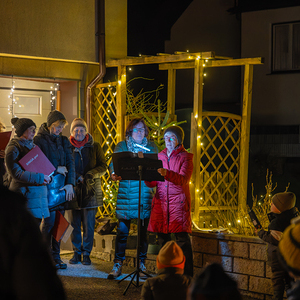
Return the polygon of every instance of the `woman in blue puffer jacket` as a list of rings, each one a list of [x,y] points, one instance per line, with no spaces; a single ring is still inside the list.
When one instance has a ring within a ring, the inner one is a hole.
[[[119,189],[117,198],[116,215],[118,219],[118,225],[115,249],[115,253],[114,266],[111,272],[108,276],[108,279],[113,279],[121,275],[122,271],[122,264],[125,258],[125,251],[130,227],[131,219],[138,219],[139,186],[139,181],[135,180],[122,180],[121,177],[114,173],[113,164],[111,163],[110,168],[111,178],[115,181],[120,180],[119,185]],[[140,152],[153,153],[157,153],[158,150],[154,142],[148,140],[149,131],[143,119],[137,118],[131,121],[128,125],[125,134],[126,138],[115,146],[114,153],[129,151],[136,153]],[[147,240],[147,228],[150,216],[151,208],[151,204],[153,196],[153,189],[146,186],[144,182],[142,182],[141,189],[141,227],[140,238],[140,270],[145,272],[145,260],[147,256],[147,249],[148,245]],[[145,150],[145,148],[149,149],[150,151]],[[143,277],[142,272],[140,277]]]

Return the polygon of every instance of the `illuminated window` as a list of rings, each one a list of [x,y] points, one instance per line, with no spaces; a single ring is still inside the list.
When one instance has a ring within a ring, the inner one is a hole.
[[[14,98],[13,104],[13,108],[14,114],[19,115],[23,115],[21,114],[28,115],[41,115],[42,106],[42,98],[41,96],[37,96],[23,95],[13,94],[13,100]]]

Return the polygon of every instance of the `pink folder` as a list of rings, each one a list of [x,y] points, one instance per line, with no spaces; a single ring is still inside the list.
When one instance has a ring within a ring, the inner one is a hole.
[[[49,176],[53,174],[56,169],[53,165],[38,146],[36,146],[26,154],[23,158],[19,160],[19,164],[22,166],[25,171],[35,172],[38,173],[42,173]]]
[[[7,145],[10,140],[10,139],[12,132],[13,131],[10,131],[6,132],[0,132],[0,150],[5,150],[5,149]]]

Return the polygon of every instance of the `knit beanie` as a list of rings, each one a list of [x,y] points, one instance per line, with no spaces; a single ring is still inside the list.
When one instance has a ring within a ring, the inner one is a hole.
[[[281,261],[288,271],[290,271],[296,275],[296,276],[300,276],[300,217],[292,219],[292,224],[288,227],[286,229],[283,234],[282,238],[279,243],[278,248],[279,253],[278,254]]]
[[[237,283],[231,278],[225,272],[223,268],[220,264],[216,263],[212,263],[203,269],[201,273],[196,277],[191,288],[192,289],[191,294],[192,295],[191,299],[197,299],[199,295],[204,295],[208,297],[206,298],[213,299],[232,299],[230,300],[238,299],[242,299],[237,287]]]
[[[75,118],[71,124],[70,129],[70,133],[72,134],[73,129],[76,127],[81,127],[85,128],[86,132],[88,133],[87,123],[81,118]]]
[[[273,203],[280,212],[283,212],[290,209],[294,207],[296,202],[296,197],[294,193],[290,192],[284,192],[282,193],[278,193],[273,196],[271,201],[273,202]]]
[[[16,117],[11,119],[11,123],[14,125],[15,129],[15,131],[18,137],[21,137],[23,134],[29,127],[34,126],[36,127],[36,124],[31,119],[27,118],[18,118]]]
[[[160,250],[157,256],[157,260],[156,261],[158,270],[159,269],[166,268],[170,267],[179,268],[183,270],[184,269],[185,261],[185,257],[182,250],[175,241],[171,240],[173,241],[168,241]]]
[[[57,121],[62,120],[66,120],[65,116],[61,112],[57,110],[55,110],[51,111],[48,115],[47,120],[47,127],[48,127],[52,126],[50,125]]]
[[[182,128],[178,126],[172,126],[168,127],[164,132],[164,136],[167,132],[170,132],[174,134],[177,138],[179,144],[182,144],[184,139],[184,132]]]

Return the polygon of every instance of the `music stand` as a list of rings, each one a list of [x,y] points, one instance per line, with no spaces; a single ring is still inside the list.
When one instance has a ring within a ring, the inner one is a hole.
[[[160,175],[157,171],[158,168],[162,168],[162,161],[158,160],[157,154],[151,154],[139,152],[140,153],[126,152],[119,152],[112,155],[114,170],[116,174],[122,177],[122,180],[139,180],[139,190],[138,213],[137,252],[136,259],[136,270],[127,275],[118,282],[119,283],[131,276],[132,277],[129,283],[124,291],[123,295],[125,295],[127,291],[131,284],[139,288],[139,273],[141,272],[148,277],[152,276],[141,270],[139,265],[140,243],[140,234],[141,220],[140,216],[141,210],[141,180],[152,181],[164,181],[164,177]],[[133,281],[136,276],[136,282]]]

